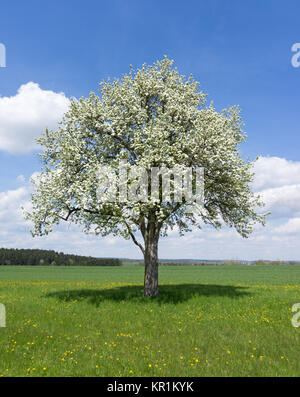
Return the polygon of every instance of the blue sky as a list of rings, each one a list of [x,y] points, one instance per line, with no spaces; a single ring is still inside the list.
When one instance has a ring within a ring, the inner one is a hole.
[[[2,218],[0,206],[0,247],[21,245],[57,248],[54,237],[33,242],[27,237],[28,231],[21,221],[18,227],[10,225],[6,201],[8,192],[26,191],[28,178],[40,169],[39,162],[29,140],[36,136],[27,131],[31,125],[26,116],[28,109],[20,110],[26,100],[26,95],[41,96],[55,102],[54,111],[62,110],[70,97],[88,96],[89,91],[95,91],[99,82],[104,79],[117,77],[127,72],[131,63],[135,68],[162,58],[164,54],[173,59],[180,72],[186,75],[192,73],[219,110],[234,104],[240,104],[248,140],[241,148],[243,156],[253,159],[257,155],[263,156],[259,171],[265,175],[265,185],[260,186],[261,190],[280,188],[269,183],[282,171],[274,171],[274,162],[269,159],[278,158],[285,162],[286,179],[282,183],[281,188],[298,184],[297,176],[293,177],[300,161],[299,144],[300,69],[291,65],[291,46],[300,40],[299,17],[300,3],[296,1],[201,1],[153,0],[148,2],[131,0],[115,1],[79,1],[73,0],[42,2],[29,0],[25,2],[12,1],[1,4],[0,40],[7,48],[7,68],[0,68],[0,113],[5,111],[4,121],[0,119],[0,140],[13,135],[15,140],[10,148],[0,141],[0,165],[1,169],[0,188],[0,205],[2,196]],[[278,240],[274,239],[274,229],[292,223],[296,228],[276,251],[276,257],[289,258],[300,258],[297,249],[299,209],[293,201],[293,212],[270,220],[272,227],[258,235],[266,236],[265,245],[270,239],[270,247],[264,251],[259,242],[243,241],[237,237],[237,246],[225,252],[228,258],[251,257],[253,248],[259,257],[270,257],[275,253],[271,242],[278,247]],[[179,238],[172,237],[162,243],[164,257],[171,257],[168,253],[171,249],[175,256],[214,257],[215,239],[197,244],[197,238],[187,254],[183,249]],[[123,256],[132,256],[131,243],[118,241],[99,242],[89,239],[91,253],[98,255],[113,256],[116,251]],[[82,252],[87,240],[78,233],[78,245],[65,245],[67,251]],[[15,106],[20,122],[8,120],[7,106]],[[22,85],[30,89],[24,90],[21,99],[16,95]],[[7,102],[1,107],[1,100],[16,97],[20,100]],[[42,118],[39,123],[42,133],[44,126]],[[45,115],[45,127],[49,120],[50,115]],[[1,230],[11,230],[11,232],[1,235]],[[267,194],[274,200],[274,191]],[[39,86],[25,86],[31,82]],[[288,204],[281,203],[286,210]],[[133,256],[139,256],[138,250]]]

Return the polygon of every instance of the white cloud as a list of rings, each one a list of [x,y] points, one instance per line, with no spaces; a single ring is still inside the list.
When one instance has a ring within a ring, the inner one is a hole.
[[[285,223],[275,228],[274,229],[274,233],[283,234],[288,234],[286,235],[295,234],[300,234],[300,218],[291,218],[293,219],[289,219],[288,222]]]
[[[4,192],[0,192],[0,222],[5,222],[3,221],[10,223],[23,221],[22,220],[20,205],[28,199],[28,192],[25,187],[21,187],[15,190],[11,190]]]
[[[300,184],[300,161],[291,161],[284,158],[274,157],[259,157],[254,166],[255,178],[253,185],[254,190],[259,191],[272,188],[285,186],[289,185]]]
[[[57,127],[57,123],[68,109],[70,101],[63,93],[58,93],[48,90],[42,90],[37,83],[29,82],[20,87],[16,95],[11,97],[0,97],[0,150],[6,151],[10,153],[28,153],[38,148],[35,139],[39,137],[46,128],[53,129]]]
[[[254,166],[255,177],[252,186],[253,190],[261,195],[262,199],[266,203],[265,210],[272,212],[268,219],[291,218],[300,216],[300,161],[292,161],[277,157],[259,157]]]
[[[20,183],[25,183],[25,178],[23,174],[21,174],[17,176],[16,181]]]
[[[288,185],[267,189],[261,192],[260,192],[262,199],[266,204],[265,208],[267,211],[271,211],[271,218],[294,217],[300,215],[300,184],[296,184],[292,185]]]

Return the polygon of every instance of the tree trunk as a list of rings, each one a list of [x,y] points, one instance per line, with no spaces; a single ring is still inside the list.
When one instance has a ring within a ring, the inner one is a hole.
[[[158,283],[158,238],[151,234],[145,241],[145,246],[144,259],[145,265],[144,286],[144,296],[155,296],[159,294]]]

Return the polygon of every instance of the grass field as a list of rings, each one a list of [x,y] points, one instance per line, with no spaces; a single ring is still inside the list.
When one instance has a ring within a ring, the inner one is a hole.
[[[291,322],[292,315],[291,308],[294,303],[300,302],[300,266],[260,266],[160,267],[160,296],[152,299],[142,297],[143,267],[137,267],[18,267],[0,266],[0,303],[6,304],[7,328],[0,328],[0,376],[7,376],[300,376],[300,329],[293,328]]]

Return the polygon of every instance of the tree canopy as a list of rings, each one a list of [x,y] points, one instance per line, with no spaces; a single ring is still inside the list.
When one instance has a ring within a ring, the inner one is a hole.
[[[70,107],[57,130],[45,132],[38,140],[44,150],[40,155],[44,164],[43,172],[34,180],[35,190],[32,196],[32,210],[26,216],[33,221],[33,235],[48,234],[56,224],[63,220],[80,224],[85,232],[91,232],[104,236],[111,234],[133,240],[143,253],[145,260],[145,295],[158,295],[157,268],[157,250],[159,237],[167,234],[171,228],[177,227],[180,234],[190,231],[192,227],[200,227],[205,223],[219,229],[223,223],[235,228],[244,238],[250,234],[255,223],[265,224],[265,214],[258,214],[258,208],[263,205],[259,197],[252,193],[251,188],[253,163],[242,158],[239,152],[239,145],[246,139],[238,105],[217,112],[213,105],[206,102],[207,95],[202,92],[198,83],[191,75],[187,78],[179,74],[172,61],[166,57],[152,65],[144,65],[135,71],[131,66],[130,72],[121,78],[101,83],[98,95],[91,91],[89,98],[72,99]],[[153,198],[149,188],[147,201],[138,200],[134,201],[124,200],[109,201],[101,200],[98,190],[100,168],[107,165],[118,172],[120,161],[125,161],[131,166],[140,166],[148,172],[157,166],[172,170],[175,166],[194,170],[198,167],[204,168],[204,190],[203,205],[192,213],[184,198],[180,203],[171,198],[168,202],[161,200],[161,196]],[[136,234],[140,231],[142,239]]]

